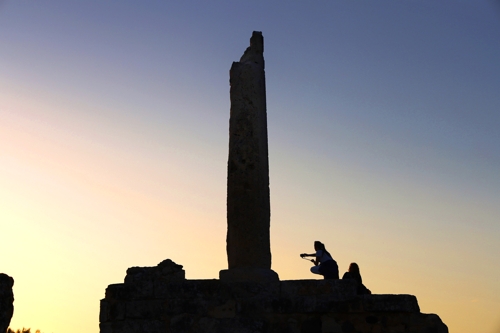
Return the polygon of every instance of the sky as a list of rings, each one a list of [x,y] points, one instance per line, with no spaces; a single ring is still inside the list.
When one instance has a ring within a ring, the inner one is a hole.
[[[108,0],[64,1],[0,0],[0,271],[14,277],[15,311],[10,326],[15,329],[27,327],[47,333],[98,331],[99,302],[109,284],[123,282],[128,266],[154,266],[168,257],[185,268],[187,279],[214,279],[228,265],[225,251],[229,97],[229,68],[246,50],[252,31],[263,31],[265,49],[270,172],[272,269],[283,279],[316,279],[299,253],[312,253],[314,240],[321,240],[338,263],[341,276],[352,261],[359,264],[364,283],[375,294],[415,294],[422,313],[437,313],[453,333],[500,333],[500,49],[500,2],[485,0],[422,0],[212,1]]]

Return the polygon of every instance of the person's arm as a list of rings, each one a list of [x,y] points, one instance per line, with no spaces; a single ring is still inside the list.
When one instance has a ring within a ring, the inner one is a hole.
[[[315,257],[316,255],[316,253],[310,254],[309,254],[304,253],[299,256],[304,257]]]

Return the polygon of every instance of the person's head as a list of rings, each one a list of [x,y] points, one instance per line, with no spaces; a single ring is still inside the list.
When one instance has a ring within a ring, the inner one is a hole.
[[[315,241],[314,244],[314,248],[316,251],[321,250],[325,251],[325,245],[319,241]]]
[[[360,274],[359,267],[357,264],[358,263],[351,263],[349,267],[349,270],[347,270],[351,273],[358,274],[358,275]]]

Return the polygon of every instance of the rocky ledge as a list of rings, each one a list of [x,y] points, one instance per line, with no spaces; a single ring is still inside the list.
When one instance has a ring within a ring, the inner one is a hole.
[[[448,329],[436,314],[421,314],[416,297],[411,295],[356,295],[354,280],[300,280],[278,281],[274,283],[239,282],[228,282],[217,280],[185,280],[183,268],[170,260],[166,260],[155,267],[135,267],[128,269],[125,283],[107,286],[105,299],[101,300],[100,319],[100,333],[118,333],[215,332],[246,332],[293,333],[390,332],[447,333]]]
[[[14,282],[13,278],[3,273],[0,273],[0,332],[5,332],[9,326],[11,319],[13,315],[14,308],[13,304],[14,300],[13,290],[12,289]]]

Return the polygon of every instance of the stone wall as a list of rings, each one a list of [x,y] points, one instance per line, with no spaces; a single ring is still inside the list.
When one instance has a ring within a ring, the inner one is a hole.
[[[105,298],[101,301],[100,320],[100,333],[208,332],[268,332],[272,333],[378,332],[448,333],[448,330],[437,315],[420,313],[416,297],[409,295],[356,295],[356,289],[353,280],[294,280],[271,283],[239,282],[228,282],[217,280],[185,280],[182,267],[167,259],[156,267],[134,268],[128,269],[124,284],[114,284],[107,287]]]
[[[4,333],[9,326],[11,319],[13,315],[14,308],[13,304],[14,300],[13,290],[12,289],[14,282],[13,278],[5,274],[0,273],[0,332]]]

